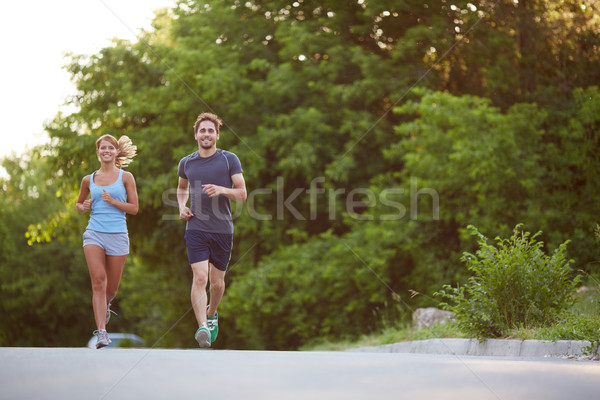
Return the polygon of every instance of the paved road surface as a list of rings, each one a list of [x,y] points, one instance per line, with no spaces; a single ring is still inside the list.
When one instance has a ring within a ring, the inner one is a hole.
[[[137,349],[93,350],[81,348],[0,348],[0,399],[129,399],[233,399],[320,400],[420,399],[435,400],[446,399],[475,400],[498,399],[503,400],[600,399],[600,362],[542,358],[536,359],[410,354],[355,353],[351,352],[291,352]]]

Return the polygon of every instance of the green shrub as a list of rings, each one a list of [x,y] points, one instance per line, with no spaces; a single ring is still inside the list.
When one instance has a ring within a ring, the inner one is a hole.
[[[533,338],[543,340],[586,340],[597,344],[600,339],[600,321],[597,316],[583,315],[576,315],[572,313],[564,313],[554,325],[537,329]]]
[[[474,254],[465,252],[461,259],[472,274],[466,285],[456,288],[446,285],[436,294],[450,303],[441,302],[443,308],[456,314],[456,322],[465,333],[481,338],[503,336],[511,329],[520,327],[546,326],[557,319],[562,311],[573,305],[574,296],[580,277],[571,278],[571,261],[566,258],[567,242],[562,243],[550,257],[542,251],[543,243],[535,239],[541,232],[534,235],[520,230],[521,223],[514,228],[512,237],[505,239],[496,238],[497,246],[488,244],[488,239],[472,226],[467,227],[478,239],[479,250]]]

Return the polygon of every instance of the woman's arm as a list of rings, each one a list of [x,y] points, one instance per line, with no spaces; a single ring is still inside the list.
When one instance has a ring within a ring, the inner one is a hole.
[[[82,179],[80,191],[78,199],[76,204],[76,208],[79,213],[84,213],[90,211],[92,202],[88,197],[90,194],[89,188],[90,178],[89,174]]]

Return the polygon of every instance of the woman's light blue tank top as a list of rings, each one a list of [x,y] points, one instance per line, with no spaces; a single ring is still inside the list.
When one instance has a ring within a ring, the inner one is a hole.
[[[127,229],[125,212],[120,210],[116,207],[102,200],[102,194],[104,189],[115,199],[122,202],[126,202],[127,197],[127,193],[122,180],[123,170],[120,170],[118,178],[116,182],[108,186],[99,186],[94,183],[95,172],[91,175],[89,187],[92,203],[90,218],[87,229],[99,232],[110,233],[127,233]]]

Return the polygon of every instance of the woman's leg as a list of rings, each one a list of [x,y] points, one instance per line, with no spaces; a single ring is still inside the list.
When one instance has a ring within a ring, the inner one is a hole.
[[[122,256],[106,256],[106,272],[107,276],[106,299],[106,304],[108,305],[116,295],[118,290],[122,274],[127,257],[127,254]]]
[[[97,329],[105,329],[106,309],[107,304],[106,297],[107,282],[106,265],[106,258],[104,250],[98,246],[92,244],[84,246],[84,252],[88,267],[91,281],[92,291],[93,291],[92,302]]]

